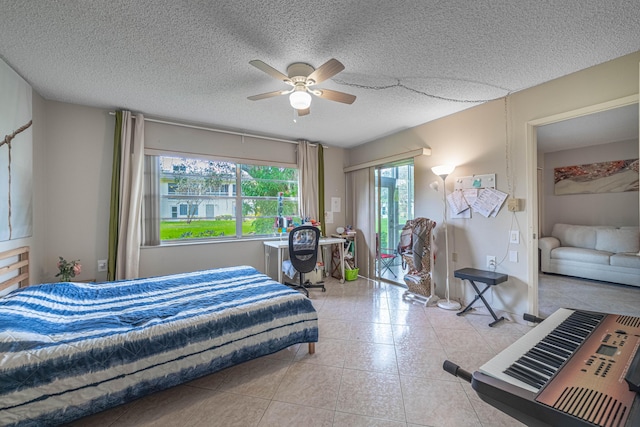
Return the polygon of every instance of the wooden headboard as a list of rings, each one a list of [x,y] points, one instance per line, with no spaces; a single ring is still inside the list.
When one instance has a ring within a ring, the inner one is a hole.
[[[21,287],[29,286],[29,246],[22,247],[13,249],[0,253],[0,261],[12,258],[16,256],[18,260],[7,265],[0,267],[0,279],[1,279],[10,273],[18,271],[16,275],[6,280],[0,282],[0,291],[17,284]]]

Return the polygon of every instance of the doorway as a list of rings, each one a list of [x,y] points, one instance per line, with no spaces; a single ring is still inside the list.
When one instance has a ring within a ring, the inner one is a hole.
[[[375,226],[376,246],[375,275],[377,279],[394,283],[403,283],[403,274],[401,264],[401,258],[397,253],[397,248],[400,232],[407,220],[413,219],[414,211],[414,168],[413,159],[400,162],[378,166],[374,169],[375,190]]]
[[[530,288],[528,306],[530,313],[539,313],[539,297],[538,293],[539,277],[539,265],[538,238],[547,234],[553,225],[545,221],[545,212],[550,202],[545,202],[545,185],[544,162],[546,153],[561,150],[577,149],[588,145],[587,139],[595,132],[603,132],[600,137],[599,144],[611,143],[621,138],[611,136],[614,132],[619,133],[621,125],[612,118],[627,114],[630,108],[635,108],[635,138],[638,138],[638,95],[633,95],[604,103],[532,121],[527,123],[527,139],[528,179],[529,183],[527,191],[528,199],[535,204],[529,211],[530,237],[529,254],[529,264],[528,268]],[[600,127],[585,131],[585,126],[600,123]],[[556,146],[561,141],[566,141],[563,147]],[[605,126],[611,130],[608,135],[605,131]],[[580,131],[582,135],[577,135],[575,131]],[[547,172],[547,180],[552,180]],[[595,146],[598,142],[592,142]],[[636,151],[636,157],[640,153]]]

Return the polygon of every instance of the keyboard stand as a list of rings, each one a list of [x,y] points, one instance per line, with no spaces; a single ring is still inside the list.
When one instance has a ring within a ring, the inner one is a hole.
[[[471,268],[465,268],[454,271],[454,277],[469,281],[476,292],[476,295],[473,301],[457,314],[459,316],[463,315],[471,309],[473,304],[480,298],[484,304],[488,309],[494,320],[494,321],[489,324],[490,328],[505,318],[503,317],[498,318],[491,307],[486,300],[483,295],[490,287],[506,281],[508,280],[508,275],[499,273]],[[486,284],[486,287],[481,291],[477,288],[476,281],[481,282]]]

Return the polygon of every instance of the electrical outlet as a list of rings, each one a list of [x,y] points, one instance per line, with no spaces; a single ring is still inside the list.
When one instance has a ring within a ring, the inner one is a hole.
[[[494,256],[487,256],[486,259],[486,267],[491,269],[495,269],[496,267],[496,257]]]
[[[99,272],[103,272],[107,271],[107,261],[106,259],[104,260],[98,260],[98,266],[97,271]]]
[[[458,258],[458,254],[456,252],[452,252],[452,257],[451,261],[453,262],[457,262]]]
[[[519,231],[517,230],[511,230],[510,233],[510,243],[517,244],[519,244]]]
[[[518,261],[518,252],[516,251],[509,251],[509,258],[510,262],[517,263]]]

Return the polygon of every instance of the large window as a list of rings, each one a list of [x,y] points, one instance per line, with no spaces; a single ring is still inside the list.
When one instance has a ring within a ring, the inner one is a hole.
[[[167,241],[273,235],[278,225],[278,218],[289,219],[294,222],[301,222],[298,216],[298,171],[294,168],[243,164],[225,161],[180,157],[159,156],[151,158],[157,163],[157,174],[149,179],[157,179],[159,191],[158,197],[160,216],[159,222],[160,240]]]

